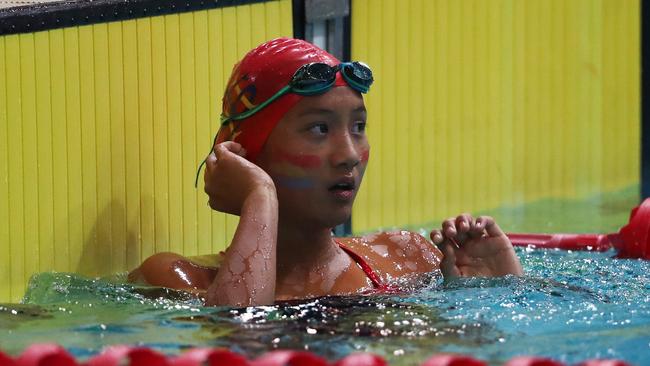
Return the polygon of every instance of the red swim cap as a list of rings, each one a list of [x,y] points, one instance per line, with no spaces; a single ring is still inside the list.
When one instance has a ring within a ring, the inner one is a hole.
[[[312,44],[302,40],[287,38],[278,38],[264,43],[252,50],[238,63],[234,67],[226,88],[222,103],[222,115],[227,116],[236,115],[251,109],[267,100],[288,84],[296,71],[302,66],[309,63],[319,62],[334,66],[340,64],[339,60],[334,56]],[[231,140],[240,143],[247,151],[246,159],[255,162],[267,139],[276,125],[283,117],[302,97],[293,93],[287,93],[248,118],[236,121],[230,121],[221,127],[217,135],[216,143]],[[335,85],[347,85],[338,73]]]

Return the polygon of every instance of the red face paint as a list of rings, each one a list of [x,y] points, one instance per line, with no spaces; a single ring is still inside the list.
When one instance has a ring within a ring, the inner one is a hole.
[[[313,169],[318,168],[322,165],[322,161],[318,156],[312,155],[294,155],[280,150],[276,151],[277,155],[277,161],[281,161],[286,162],[292,165],[305,169]]]
[[[367,151],[363,151],[361,155],[361,162],[363,163],[367,163],[369,159],[369,150],[365,150]]]

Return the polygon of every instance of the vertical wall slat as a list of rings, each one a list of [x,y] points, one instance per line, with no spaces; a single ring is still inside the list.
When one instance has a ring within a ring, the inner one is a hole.
[[[449,63],[449,40],[445,32],[449,23],[449,16],[448,3],[440,1],[433,5],[429,4],[428,11],[433,12],[433,35],[427,32],[426,42],[423,46],[426,51],[424,57],[431,63],[433,72],[426,74],[424,79],[427,85],[433,85],[430,93],[426,94],[431,107],[427,111],[429,116],[427,129],[430,141],[432,141],[433,155],[435,159],[432,163],[432,168],[427,176],[432,183],[426,191],[425,197],[434,210],[431,214],[436,211],[449,212],[449,199],[447,189],[447,175],[437,173],[449,170],[449,155],[447,149],[449,118],[449,91],[448,87]]]
[[[41,32],[34,35],[35,63],[34,68],[36,95],[36,108],[37,142],[35,147],[37,151],[38,187],[38,208],[39,266],[47,268],[53,268],[55,255],[54,246],[54,217],[53,196],[52,119],[50,66],[50,41],[48,32]]]
[[[404,128],[412,129],[411,121],[412,119],[411,108],[403,108],[410,103],[407,85],[408,78],[401,74],[401,65],[410,65],[410,55],[408,51],[409,33],[408,25],[410,21],[408,17],[408,6],[402,11],[397,11],[397,1],[392,1],[391,6],[395,11],[395,18],[393,26],[395,35],[389,38],[394,42],[396,52],[393,57],[389,58],[391,65],[391,83],[394,87],[395,92],[389,106],[387,117],[394,121],[390,130],[394,132],[390,135],[395,146],[395,154],[392,162],[386,162],[394,167],[395,178],[391,179],[395,187],[391,199],[394,203],[395,214],[392,219],[393,225],[402,226],[409,222],[410,216],[409,198],[411,190],[409,181],[412,176],[406,172],[411,172],[412,157],[409,152],[409,143],[413,143],[415,136],[410,139],[407,133],[402,132]]]
[[[81,124],[79,46],[79,39],[78,28],[64,28],[65,71],[64,69],[66,96],[65,94],[67,136],[66,137],[66,160],[68,176],[68,207],[69,249],[70,265],[74,270],[78,270],[83,247],[83,204],[82,163]]]
[[[508,0],[501,3],[497,37],[500,45],[494,47],[494,52],[500,56],[497,72],[499,83],[499,88],[495,90],[498,100],[497,104],[499,120],[491,129],[499,129],[498,133],[499,137],[495,142],[501,147],[496,154],[499,160],[500,188],[501,204],[513,204],[512,187],[514,183],[514,142],[512,135],[514,120],[513,105],[514,95],[512,91],[513,80],[514,76],[511,71],[514,67],[513,53],[514,35],[513,28],[514,8],[513,0]]]
[[[11,283],[11,260],[10,251],[11,247],[10,242],[10,213],[9,176],[8,121],[8,92],[8,78],[6,61],[7,57],[7,50],[5,44],[5,38],[0,39],[0,251],[6,255],[0,256],[0,278],[5,280],[5,283]],[[0,286],[0,298],[7,299],[11,298],[11,286]]]
[[[126,260],[128,267],[135,267],[141,262],[141,238],[139,234],[141,229],[140,207],[141,202],[140,171],[140,156],[139,137],[140,111],[139,90],[138,60],[138,48],[137,25],[136,20],[122,21],[123,43],[123,77],[124,111],[125,187],[126,197],[125,206],[127,235]]]
[[[8,186],[9,190],[9,251],[8,255],[11,259],[10,278],[12,283],[25,281],[25,252],[24,219],[23,160],[22,154],[17,154],[9,160]],[[8,151],[22,151],[22,113],[21,96],[22,90],[20,76],[20,48],[19,35],[5,37],[6,67],[6,79],[7,91],[7,145]],[[12,287],[10,294],[13,299],[21,295]]]
[[[198,157],[204,156],[209,148],[212,141],[212,132],[211,128],[212,123],[209,118],[210,114],[210,103],[216,103],[216,101],[209,100],[209,60],[208,43],[208,16],[207,12],[198,12],[194,14],[195,36],[196,80],[196,135],[195,139],[197,142],[195,155]],[[211,209],[206,205],[207,197],[202,193],[201,187],[197,187],[196,191],[196,196],[198,227],[197,233],[198,237],[198,243],[197,254],[208,254],[212,253],[211,241],[212,239],[211,222]],[[194,177],[186,177],[190,181]]]
[[[153,148],[153,165],[154,173],[153,177],[154,187],[153,195],[154,199],[154,243],[156,252],[170,251],[170,241],[169,180],[170,176],[168,166],[169,143],[167,134],[168,128],[167,97],[167,61],[166,54],[165,17],[153,17],[151,21],[151,43],[152,74],[153,138],[155,142]]]
[[[281,22],[282,16],[280,12],[280,4],[277,2],[265,2],[263,5],[265,13],[265,21],[264,25],[265,31],[265,38],[268,39],[272,38],[272,35],[282,34],[282,30]]]
[[[109,24],[100,24],[93,27],[92,45],[87,45],[92,48],[94,71],[95,134],[94,138],[96,149],[96,183],[97,215],[94,219],[94,225],[97,261],[93,263],[97,274],[111,273],[113,269],[112,259],[113,245],[120,245],[112,240],[112,217],[113,213],[111,189],[112,170],[111,161],[111,107],[109,33]]]
[[[408,177],[404,174],[409,193],[408,202],[409,217],[406,224],[410,223],[425,215],[423,198],[422,181],[426,167],[424,162],[429,159],[429,154],[424,154],[428,149],[422,147],[430,143],[424,135],[422,107],[423,95],[428,86],[416,75],[423,75],[422,60],[422,32],[418,31],[423,28],[422,9],[422,0],[418,0],[411,3],[406,14],[408,27],[407,31],[411,36],[406,38],[406,48],[412,50],[410,59],[401,62],[408,61],[409,67],[413,69],[407,76],[403,76],[406,98],[406,105],[412,104],[415,108],[403,108],[409,111],[409,118],[402,121],[403,127],[413,131],[413,137],[403,133],[408,153],[408,159],[411,163],[407,171],[412,173]]]
[[[155,102],[153,98],[152,53],[151,18],[136,19],[137,39],[137,55],[139,130],[138,139],[140,165],[139,170],[140,179],[139,183],[140,189],[139,206],[141,247],[140,252],[142,260],[155,252],[155,238],[154,171],[154,147],[153,106]]]
[[[126,211],[126,146],[125,131],[126,123],[124,64],[124,57],[123,40],[124,36],[122,22],[108,23],[108,46],[109,78],[110,129],[109,135],[111,160],[110,165],[111,177],[110,181],[111,189],[110,195],[111,234],[112,241],[111,250],[111,271],[123,270],[127,267],[128,259],[127,248],[134,244],[133,237],[128,231]]]
[[[38,132],[37,125],[35,65],[34,34],[21,34],[19,38],[20,48],[20,69],[21,94],[20,92],[22,115],[22,130],[23,179],[24,231],[24,239],[26,244],[23,249],[25,254],[24,263],[26,273],[34,273],[39,266],[40,251],[39,232],[38,192],[37,149],[37,138]]]
[[[81,166],[82,222],[81,220],[83,236],[82,250],[78,266],[78,272],[88,275],[98,275],[96,264],[100,259],[98,251],[99,244],[97,238],[95,225],[98,213],[97,204],[97,170],[96,147],[96,136],[95,103],[96,99],[95,92],[93,42],[93,27],[89,26],[79,27],[79,53],[78,57],[79,71],[80,113],[80,126]]]
[[[196,132],[196,109],[195,102],[196,94],[195,89],[196,79],[195,68],[196,64],[195,55],[193,13],[184,13],[179,16],[180,36],[180,43],[181,101],[181,151],[183,159],[182,167],[183,209],[183,252],[189,255],[196,255],[198,247],[197,238],[197,210],[196,195],[191,180],[197,164],[196,158],[197,144],[195,140]]]
[[[50,67],[52,111],[52,139],[53,191],[54,227],[54,237],[53,242],[55,254],[53,269],[61,271],[71,267],[70,262],[70,233],[68,223],[69,204],[68,195],[67,132],[66,91],[65,62],[65,50],[64,35],[62,31],[49,31],[50,50]]]
[[[279,6],[279,13],[280,17],[277,20],[280,26],[278,36],[282,35],[286,37],[291,37],[293,34],[292,11],[292,2],[284,0],[278,2]]]
[[[397,174],[396,173],[398,161],[396,156],[397,150],[390,151],[383,148],[380,158],[380,164],[386,168],[386,172],[391,172],[388,174],[382,174],[382,189],[380,197],[383,203],[381,212],[382,216],[382,221],[388,223],[392,226],[397,221],[396,200],[398,199],[396,183]],[[382,20],[383,28],[385,31],[382,35],[382,43],[392,49],[396,50],[396,0],[384,1]],[[396,53],[390,53],[382,52],[382,74],[385,79],[382,84],[382,87],[389,91],[393,91],[397,88],[395,84],[397,71],[396,58]],[[396,121],[396,116],[395,93],[383,93],[381,103],[382,110],[381,113],[382,121]],[[378,144],[394,143],[398,131],[395,123],[383,123],[381,130],[381,139]]]
[[[166,101],[168,124],[167,136],[168,150],[168,168],[169,200],[170,250],[174,252],[183,252],[184,246],[183,183],[183,163],[181,133],[182,120],[181,115],[181,85],[180,19],[179,15],[165,16],[166,48],[166,54],[167,68],[166,72],[167,90],[167,97]]]

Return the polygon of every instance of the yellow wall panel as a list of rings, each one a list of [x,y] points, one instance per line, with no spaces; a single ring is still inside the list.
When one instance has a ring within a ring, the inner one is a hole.
[[[137,25],[135,20],[122,22],[124,97],[124,126],[125,190],[125,215],[127,232],[126,245],[126,266],[131,267],[137,266],[141,261],[141,239],[139,235],[141,227],[140,202],[142,195],[140,188],[140,171],[139,122],[140,114],[138,94],[138,50]]]
[[[196,79],[196,70],[193,19],[193,13],[179,14],[180,39],[181,103],[181,145],[182,167],[181,176],[186,177],[191,176],[198,164],[195,157],[198,147],[195,140],[196,136],[196,93],[195,89]],[[189,255],[197,255],[197,214],[196,191],[192,189],[191,182],[185,179],[182,182],[183,211],[182,211],[184,223],[183,232],[183,252]]]
[[[40,254],[38,223],[39,214],[38,199],[38,183],[37,160],[37,138],[38,134],[36,108],[36,92],[34,38],[34,34],[23,34],[19,36],[21,65],[20,66],[21,99],[22,119],[22,151],[18,150],[23,156],[22,174],[24,179],[23,184],[24,236],[25,244],[24,251],[25,259],[24,266],[26,273],[34,273],[39,266]]]
[[[280,0],[241,6],[90,25],[0,37],[0,252],[0,301],[18,301],[23,294],[27,280],[33,273],[51,270],[77,272],[87,275],[104,275],[133,268],[145,257],[155,252],[173,251],[189,255],[214,253],[225,248],[236,226],[236,218],[213,212],[207,205],[200,180],[198,189],[193,188],[196,167],[209,150],[213,135],[219,127],[222,92],[234,64],[244,53],[265,40],[292,34],[291,1]]]
[[[183,167],[181,149],[181,92],[180,39],[179,16],[175,15],[165,16],[166,46],[166,85],[167,97],[166,101],[167,111],[167,123],[168,169],[169,174],[167,178],[169,194],[169,239],[170,243],[169,250],[179,253],[183,252],[184,241],[183,236],[183,227],[185,223],[182,216],[183,194],[183,178],[182,171]]]
[[[640,3],[636,0],[532,0],[528,1],[500,0],[373,1],[352,0],[352,58],[369,62],[376,76],[376,83],[366,99],[369,111],[369,138],[373,147],[365,184],[354,210],[354,229],[358,232],[407,224],[416,225],[460,213],[522,203],[552,196],[573,198],[638,185],[640,120],[639,111]]]
[[[110,186],[111,198],[108,210],[110,210],[111,236],[110,246],[111,254],[111,271],[117,271],[127,267],[127,246],[132,243],[133,237],[127,230],[127,225],[125,212],[126,204],[126,178],[125,117],[125,94],[123,33],[122,22],[108,23],[109,82],[110,120],[110,146],[111,162],[104,168],[110,171]]]
[[[50,69],[50,55],[49,38],[46,32],[34,34],[35,66],[34,72],[36,91],[36,114],[37,140],[35,148],[37,155],[38,182],[46,182],[38,185],[38,235],[40,244],[39,257],[40,266],[53,267],[55,255],[53,236],[54,236],[54,214],[53,201],[49,199],[42,199],[53,196],[52,135],[52,115]]]
[[[96,130],[100,127],[95,119],[95,82],[94,78],[95,72],[94,66],[93,27],[80,27],[78,32],[79,42],[78,56],[79,64],[80,115],[81,121],[80,125],[81,161],[81,179],[82,189],[76,194],[81,196],[81,211],[82,219],[80,223],[83,233],[83,248],[78,263],[78,270],[93,275],[97,274],[98,252],[98,246],[95,228],[98,214],[97,199],[97,189]]]
[[[10,239],[10,234],[9,189],[8,183],[9,177],[9,163],[7,109],[7,87],[6,66],[5,57],[0,57],[0,251],[5,254],[0,257],[0,277],[9,280],[11,275]],[[0,297],[7,299],[11,297],[11,286],[0,286]],[[6,55],[5,38],[0,41],[0,55]]]
[[[9,235],[8,242],[9,246],[8,255],[11,259],[10,266],[10,277],[11,283],[22,283],[26,280],[25,267],[24,204],[23,200],[24,194],[23,158],[21,153],[8,155],[8,197]],[[22,91],[20,76],[20,48],[19,35],[5,37],[6,102],[7,126],[7,151],[12,152],[21,152],[23,144],[22,111],[21,95]],[[12,287],[10,296],[19,296],[17,289]]]
[[[94,263],[96,267],[95,272],[100,273],[109,273],[113,270],[112,255],[112,248],[114,244],[111,234],[112,223],[111,196],[111,141],[110,137],[111,117],[110,93],[109,30],[108,24],[101,24],[93,27],[93,38],[88,46],[93,49],[94,87],[95,135],[90,137],[95,140],[96,188],[97,211],[91,231],[96,246]]]
[[[54,259],[54,269],[62,270],[66,268],[71,268],[69,251],[70,235],[68,221],[68,211],[69,206],[68,195],[67,139],[66,98],[65,75],[65,49],[63,32],[47,32],[49,37],[50,71],[50,78],[52,91],[51,98],[52,134],[51,133],[52,145],[51,161],[53,171],[52,196],[54,215],[54,236],[52,240],[56,255]]]
[[[138,142],[139,152],[138,156],[140,181],[139,186],[140,190],[139,205],[140,229],[140,261],[155,252],[155,239],[154,232],[155,228],[154,195],[154,162],[153,105],[152,49],[151,18],[136,19],[137,60],[138,102],[139,121]]]
[[[207,152],[205,146],[210,146],[210,139],[213,129],[210,122],[210,104],[218,102],[210,99],[209,82],[209,68],[208,47],[204,46],[209,44],[208,32],[202,30],[208,30],[208,15],[207,11],[203,11],[194,13],[194,21],[195,35],[194,44],[196,65],[195,69],[196,81],[196,116],[195,120],[196,128],[196,136],[195,138],[197,142],[195,156],[199,157]],[[197,210],[197,241],[198,245],[197,249],[197,253],[212,253],[211,211],[203,209],[206,207],[206,197],[199,188],[195,198]],[[196,163],[197,166],[202,159],[198,159]]]

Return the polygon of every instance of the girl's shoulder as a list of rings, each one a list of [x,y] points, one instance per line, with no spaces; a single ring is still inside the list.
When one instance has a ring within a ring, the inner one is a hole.
[[[411,272],[426,272],[437,269],[442,258],[442,254],[434,244],[423,236],[418,233],[404,230],[391,231],[374,233],[359,237],[349,238],[338,238],[339,241],[380,268],[390,268],[393,275],[399,275]]]

